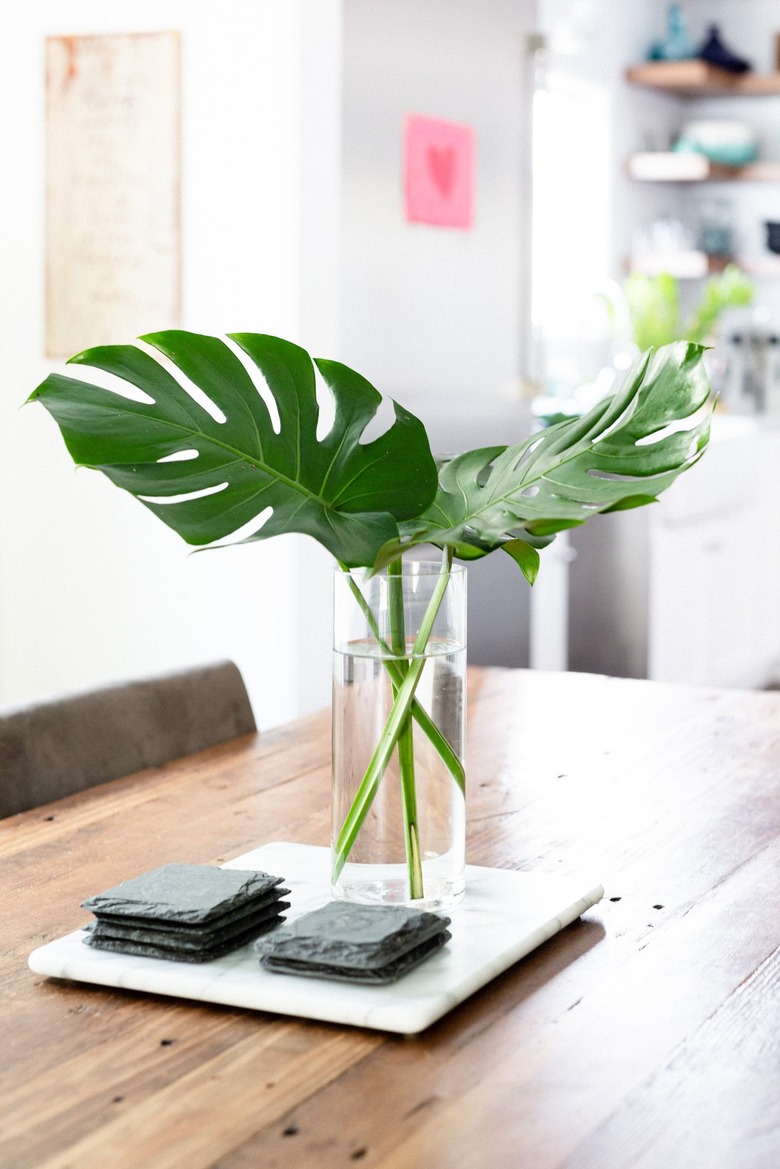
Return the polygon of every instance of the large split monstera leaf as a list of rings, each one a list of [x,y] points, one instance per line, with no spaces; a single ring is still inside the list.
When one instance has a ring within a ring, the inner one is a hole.
[[[598,403],[587,415],[556,425],[513,446],[485,448],[454,457],[437,471],[422,423],[395,403],[395,422],[380,437],[368,442],[364,435],[381,402],[381,395],[360,375],[338,363],[313,359],[300,347],[268,335],[235,334],[230,337],[254,363],[278,410],[277,426],[243,361],[219,338],[170,330],[143,338],[186,376],[182,385],[158,360],[136,345],[99,347],[76,356],[71,362],[109,372],[145,393],[141,402],[74,378],[52,373],[31,396],[53,413],[75,462],[103,471],[117,485],[129,491],[191,544],[212,544],[250,525],[249,541],[292,531],[313,536],[347,567],[380,567],[421,543],[435,544],[468,561],[501,548],[513,556],[531,583],[539,567],[538,550],[560,531],[580,524],[594,514],[648,504],[699,458],[708,440],[712,400],[699,345],[681,342],[642,354],[617,394]],[[319,438],[314,365],[332,391],[336,416],[328,434]],[[189,378],[221,412],[219,422],[184,387]]]
[[[486,448],[457,456],[441,467],[439,492],[422,517],[400,524],[401,538],[389,541],[377,560],[384,564],[415,544],[426,543],[453,547],[457,556],[473,560],[501,547],[516,559],[528,579],[533,582],[540,562],[536,548],[548,542],[556,532],[582,524],[591,515],[649,504],[700,457],[708,440],[712,403],[711,392],[702,361],[704,347],[683,341],[643,354],[629,372],[619,393],[603,400],[582,417],[557,424],[515,446]]]
[[[134,344],[94,348],[71,358],[72,363],[107,371],[144,392],[148,399],[139,402],[84,381],[53,372],[32,394],[57,420],[70,454],[78,464],[98,469],[120,487],[130,492],[189,543],[200,546],[227,537],[262,514],[264,521],[247,539],[264,539],[283,532],[305,533],[319,540],[339,561],[351,567],[372,565],[380,547],[398,536],[397,521],[420,516],[436,492],[436,468],[422,423],[395,403],[394,424],[374,441],[360,441],[383,399],[363,377],[339,363],[317,360],[316,365],[334,397],[335,419],[328,434],[316,437],[319,417],[313,361],[303,349],[278,337],[239,333],[230,337],[253,361],[273,397],[279,416],[276,430],[263,397],[236,353],[219,338],[175,330],[142,338],[167,358],[216,405],[224,419],[218,422],[156,358]]]

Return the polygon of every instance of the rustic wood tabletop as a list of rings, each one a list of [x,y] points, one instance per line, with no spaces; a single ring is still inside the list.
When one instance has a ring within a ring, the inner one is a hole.
[[[606,889],[602,902],[423,1033],[412,1038],[45,978],[26,966],[32,949],[89,921],[80,904],[89,895],[171,859],[220,863],[272,839],[327,845],[329,834],[329,716],[327,712],[111,783],[0,822],[2,949],[0,1016],[0,1163],[3,1169],[251,1169],[287,1165],[301,1169],[360,1164],[391,1169],[521,1166],[537,1169],[777,1169],[780,1153],[780,693],[704,690],[598,676],[486,669],[469,671],[467,860],[476,865],[599,877]]]

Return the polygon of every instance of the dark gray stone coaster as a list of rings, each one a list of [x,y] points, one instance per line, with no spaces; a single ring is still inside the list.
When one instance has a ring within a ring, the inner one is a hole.
[[[259,871],[225,869],[214,866],[180,863],[172,863],[133,878],[90,898],[81,904],[99,917],[101,913],[168,922],[195,924],[209,923],[228,913],[248,905],[252,899],[265,894],[282,883],[282,878]]]
[[[375,906],[336,901],[331,902],[287,924],[270,939],[260,943],[257,948],[259,953],[272,955],[275,962],[282,960],[348,970],[381,970],[443,931],[451,920],[433,913],[399,906]]]
[[[442,947],[451,937],[450,932],[445,929],[382,968],[361,969],[316,963],[311,961],[299,962],[291,959],[277,958],[273,952],[261,958],[261,966],[273,972],[363,984],[380,985],[394,982],[418,966]]]
[[[202,963],[222,957],[257,938],[259,934],[271,931],[285,920],[283,916],[278,916],[239,934],[231,940],[198,951],[173,946],[169,947],[107,938],[95,938],[93,934],[84,938],[85,943],[97,949],[138,956],[149,957],[171,961],[181,961],[193,963]]]
[[[249,918],[263,911],[279,912],[274,907],[279,905],[282,898],[289,894],[290,889],[282,886],[278,886],[270,892],[253,899],[249,904],[215,918],[204,924],[190,924],[175,922],[169,922],[148,918],[100,912],[95,914],[101,926],[124,931],[131,929],[150,931],[169,937],[197,940],[206,939],[209,934],[227,930],[234,926],[239,926]]]
[[[136,942],[168,949],[178,949],[196,952],[206,950],[230,941],[236,937],[245,935],[256,928],[256,936],[260,934],[265,923],[280,916],[291,904],[287,901],[274,899],[273,903],[252,914],[246,914],[226,928],[201,930],[195,932],[174,928],[142,928],[114,923],[106,923],[101,920],[87,927],[92,938],[121,941]]]

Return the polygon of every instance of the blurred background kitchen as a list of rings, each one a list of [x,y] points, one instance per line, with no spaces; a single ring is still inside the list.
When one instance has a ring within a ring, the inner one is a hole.
[[[330,563],[320,547],[298,536],[195,555],[153,517],[97,474],[73,469],[55,426],[38,407],[18,408],[44,375],[82,347],[173,326],[213,333],[243,330],[277,333],[354,367],[421,417],[440,452],[516,441],[553,418],[577,413],[616,386],[638,348],[696,331],[712,345],[708,366],[721,398],[710,451],[655,507],[599,518],[545,550],[539,582],[531,592],[508,557],[492,556],[470,568],[469,660],[728,686],[766,687],[780,676],[780,210],[780,7],[771,0],[421,0],[232,0],[194,5],[184,0],[11,0],[3,6],[2,245],[0,703],[7,704],[228,655],[242,668],[261,727],[329,702]],[[416,208],[408,180],[409,133],[416,120],[455,135],[453,148],[430,146],[431,180],[447,203],[455,165],[465,156],[467,189],[451,221]]]

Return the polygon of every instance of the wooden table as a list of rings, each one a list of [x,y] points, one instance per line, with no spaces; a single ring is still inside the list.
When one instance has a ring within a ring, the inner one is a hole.
[[[433,1169],[566,1166],[581,1169],[776,1169],[780,1160],[780,694],[701,690],[583,675],[481,670],[470,675],[468,859],[474,864],[600,875],[607,889],[602,903],[423,1034],[414,1039],[47,980],[28,971],[26,955],[43,941],[85,924],[81,900],[124,877],[173,859],[218,862],[275,838],[326,844],[329,806],[328,714],[219,747],[168,767],[133,776],[2,822],[2,997],[0,1011],[0,1165],[5,1169],[253,1169],[352,1165]]]

